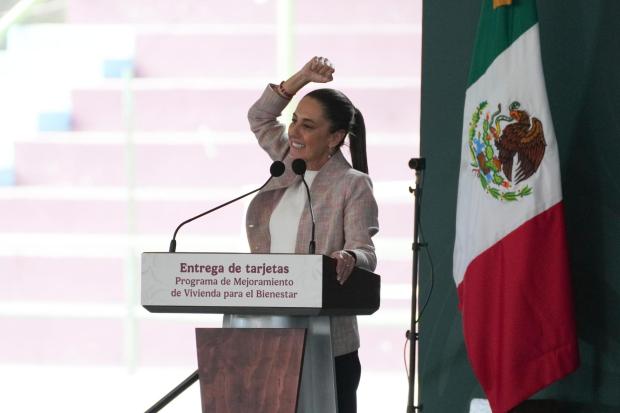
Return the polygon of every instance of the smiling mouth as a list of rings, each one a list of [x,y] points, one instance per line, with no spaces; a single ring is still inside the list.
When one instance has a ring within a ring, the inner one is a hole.
[[[306,146],[303,144],[291,141],[291,146],[296,149],[302,149]]]

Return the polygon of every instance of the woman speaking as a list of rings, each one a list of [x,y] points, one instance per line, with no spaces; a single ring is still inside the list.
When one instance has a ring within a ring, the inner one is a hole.
[[[305,181],[309,185],[315,221],[316,253],[328,255],[336,260],[337,281],[342,285],[346,282],[355,266],[374,272],[376,265],[375,249],[371,237],[378,232],[378,212],[367,167],[364,120],[361,113],[342,92],[332,89],[316,89],[307,94],[299,101],[288,129],[276,120],[298,91],[310,82],[325,83],[333,79],[334,67],[326,58],[314,57],[289,79],[277,85],[269,85],[248,113],[249,124],[261,147],[274,160],[282,160],[286,166],[285,174],[262,189],[249,205],[246,220],[247,235],[252,253],[308,253],[312,224],[305,187],[300,177],[293,172],[291,166],[294,159],[303,159],[306,163]],[[361,370],[357,351],[360,345],[356,316],[335,316],[331,318],[332,342],[334,351],[338,409],[340,413],[356,412],[356,391],[360,380]],[[339,150],[347,137],[352,163],[352,167]]]

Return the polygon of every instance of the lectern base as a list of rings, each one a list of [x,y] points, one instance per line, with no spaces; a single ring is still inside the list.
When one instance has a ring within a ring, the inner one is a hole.
[[[224,315],[223,328],[307,328],[300,392],[297,413],[337,413],[334,361],[331,339],[331,321],[329,316],[314,317],[296,316],[260,316],[238,315]]]
[[[300,384],[303,353],[306,330],[301,328],[297,329],[237,328],[198,328],[196,331],[202,413],[296,413]]]

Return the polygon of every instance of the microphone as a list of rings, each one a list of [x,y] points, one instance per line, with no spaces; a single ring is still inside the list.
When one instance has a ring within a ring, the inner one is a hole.
[[[295,174],[300,175],[303,183],[306,189],[312,224],[311,239],[309,247],[309,254],[315,254],[316,245],[315,240],[315,222],[309,188],[305,180],[304,175],[307,168],[306,162],[302,159],[295,159],[292,163],[292,168]]]
[[[178,226],[174,232],[169,248],[169,252],[176,252],[176,238],[177,234],[181,227],[188,223],[228,205],[252,194],[262,189],[270,182],[272,178],[282,176],[285,170],[285,166],[283,162],[279,161],[274,161],[270,167],[270,176],[266,182],[260,187],[256,189],[218,206],[200,214],[184,221],[180,224]]]
[[[426,165],[425,158],[411,158],[408,163],[410,169],[415,170],[415,188],[409,187],[409,193],[415,193],[416,201],[418,196],[422,197],[421,196],[421,185],[420,185]]]

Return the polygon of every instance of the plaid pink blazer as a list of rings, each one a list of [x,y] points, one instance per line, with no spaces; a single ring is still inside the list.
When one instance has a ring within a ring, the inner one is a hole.
[[[357,260],[356,266],[372,271],[376,268],[376,258],[374,246],[371,237],[378,232],[377,205],[372,192],[372,184],[369,176],[352,168],[339,150],[321,169],[314,180],[310,189],[315,219],[316,254],[329,255],[335,251],[345,249],[354,252]],[[246,229],[251,251],[255,253],[268,253],[270,248],[269,220],[274,209],[283,195],[287,187],[301,179],[292,171],[286,127],[278,122],[277,118],[289,101],[279,96],[271,87],[267,87],[264,93],[250,109],[248,115],[251,128],[258,140],[259,144],[273,160],[282,160],[287,167],[283,176],[274,179],[262,190],[257,194],[248,207],[246,218]],[[359,337],[356,318],[352,315],[342,317],[332,317],[332,338],[335,356],[349,353],[359,348]],[[308,208],[303,211],[299,224],[296,243],[295,253],[307,253],[311,235],[311,218]]]

